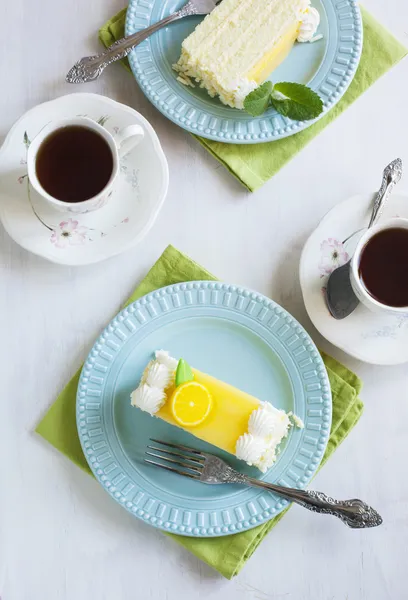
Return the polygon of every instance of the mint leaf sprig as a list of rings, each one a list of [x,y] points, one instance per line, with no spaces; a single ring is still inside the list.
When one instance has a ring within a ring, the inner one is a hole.
[[[247,95],[244,101],[244,108],[252,117],[261,116],[271,105],[282,115],[291,119],[301,121],[316,119],[323,111],[323,102],[319,95],[307,86],[297,83],[283,82],[273,85],[271,81],[267,81]]]

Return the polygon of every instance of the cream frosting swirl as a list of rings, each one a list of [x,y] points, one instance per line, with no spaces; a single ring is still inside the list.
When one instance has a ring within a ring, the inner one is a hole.
[[[290,424],[288,416],[284,411],[277,409],[267,402],[261,402],[260,407],[252,412],[248,424],[248,432],[257,437],[265,438],[269,440],[273,437],[283,437],[287,431]]]
[[[165,402],[166,396],[164,390],[150,386],[146,383],[140,385],[137,389],[132,392],[131,397],[131,405],[137,407],[153,416],[162,407]]]
[[[265,442],[262,438],[256,437],[250,433],[245,433],[238,438],[236,445],[236,455],[238,459],[245,461],[248,465],[253,466],[251,465],[257,466],[261,459],[267,448]]]
[[[320,23],[320,15],[317,9],[310,6],[305,12],[301,21],[298,34],[297,41],[302,43],[311,41],[316,33]]]
[[[289,414],[282,410],[276,408],[268,402],[260,402],[259,408],[255,409],[250,415],[248,423],[248,432],[239,437],[236,444],[236,456],[250,465],[255,466],[265,473],[273,464],[276,460],[279,450],[278,446],[285,437],[287,437],[290,427],[294,424],[298,426],[302,423],[300,419],[291,413]]]
[[[172,373],[168,367],[161,363],[160,364],[157,360],[152,362],[146,374],[145,380],[147,385],[148,385],[152,388],[157,388],[163,390],[167,388],[170,382]]]
[[[163,350],[159,350],[155,352],[155,357],[157,361],[161,364],[165,365],[167,368],[173,372],[177,369],[178,360],[170,356],[168,351]]]

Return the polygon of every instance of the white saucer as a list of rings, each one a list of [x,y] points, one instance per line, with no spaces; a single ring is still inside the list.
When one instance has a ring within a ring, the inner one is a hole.
[[[324,290],[329,274],[338,266],[345,263],[353,253],[360,236],[357,235],[343,245],[342,241],[355,231],[366,226],[370,217],[373,195],[368,194],[363,196],[357,196],[339,204],[325,216],[308,240],[303,250],[300,265],[300,280],[305,306],[311,320],[320,333],[330,342],[352,356],[364,362],[380,365],[393,365],[408,362],[408,314],[398,317],[383,317],[370,311],[360,304],[354,313],[342,321],[336,321],[330,314],[325,304]],[[397,216],[408,218],[408,197],[395,194],[390,199],[384,210],[382,220]]]
[[[166,159],[157,136],[150,124],[135,110],[103,96],[78,92],[37,106],[25,114],[11,129],[0,151],[0,218],[9,235],[22,247],[53,262],[69,265],[83,265],[98,262],[126,250],[140,241],[152,226],[163,204],[168,188],[168,168]],[[145,136],[142,142],[121,161],[121,175],[112,200],[104,208],[82,215],[57,212],[48,206],[30,185],[27,177],[26,152],[29,143],[45,124],[52,120],[84,114],[105,126],[113,134],[124,127],[136,123],[141,124],[145,131]]]

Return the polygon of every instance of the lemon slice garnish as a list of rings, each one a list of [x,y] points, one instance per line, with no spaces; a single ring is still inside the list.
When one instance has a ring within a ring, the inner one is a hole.
[[[171,398],[171,410],[174,418],[182,427],[194,427],[204,422],[212,410],[213,402],[211,394],[205,386],[195,381],[189,381],[176,388]]]

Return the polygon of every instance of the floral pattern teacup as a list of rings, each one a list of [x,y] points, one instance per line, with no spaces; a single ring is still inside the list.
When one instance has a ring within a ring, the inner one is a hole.
[[[81,214],[96,210],[104,206],[112,195],[114,187],[120,172],[120,159],[129,153],[134,147],[140,143],[144,136],[144,129],[139,125],[131,125],[116,133],[115,138],[100,124],[87,117],[81,116],[73,118],[62,119],[50,123],[44,127],[30,143],[27,153],[27,166],[30,183],[36,191],[49,204],[54,208],[64,213],[68,212]],[[39,148],[45,139],[52,133],[63,127],[76,126],[85,127],[97,132],[106,141],[112,152],[113,166],[111,177],[105,187],[95,196],[86,200],[72,204],[59,200],[50,195],[43,187],[38,179],[36,171],[36,159]]]

